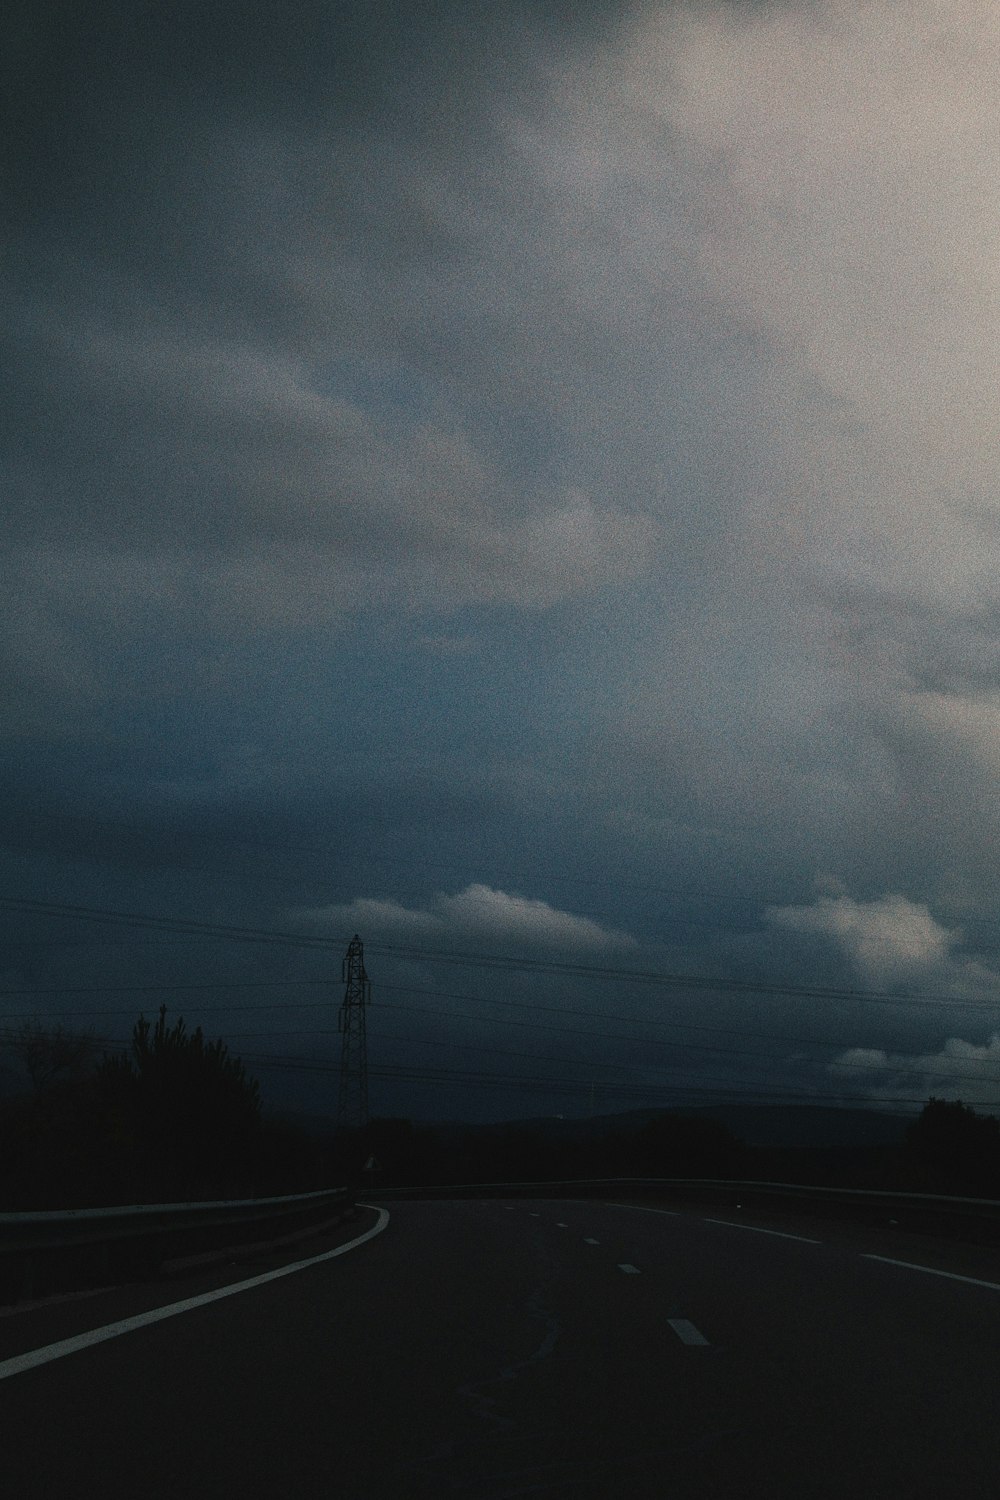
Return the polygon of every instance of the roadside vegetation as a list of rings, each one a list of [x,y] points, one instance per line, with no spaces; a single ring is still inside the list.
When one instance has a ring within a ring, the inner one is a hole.
[[[749,1148],[715,1118],[663,1111],[649,1117],[613,1116],[595,1120],[539,1120],[492,1126],[420,1125],[406,1119],[376,1119],[363,1132],[341,1132],[265,1115],[257,1083],[224,1043],[187,1030],[183,1018],[169,1025],[165,1007],[154,1024],[139,1016],[128,1049],[112,1051],[92,1034],[27,1026],[9,1035],[0,1052],[7,1076],[18,1081],[0,1104],[0,1211],[71,1208],[129,1203],[207,1200],[292,1193],[343,1184],[372,1187],[625,1177],[746,1178],[1000,1198],[1000,1121],[960,1103],[931,1099],[897,1146]]]
[[[0,1211],[69,1208],[130,1203],[207,1200],[312,1190],[328,1184],[335,1168],[323,1143],[288,1123],[263,1117],[258,1085],[222,1040],[207,1041],[200,1028],[189,1033],[182,1018],[170,1026],[163,1007],[155,1024],[139,1016],[127,1051],[107,1051],[92,1034],[71,1034],[59,1028],[22,1027],[3,1044],[7,1073],[17,1081],[0,1106]]]

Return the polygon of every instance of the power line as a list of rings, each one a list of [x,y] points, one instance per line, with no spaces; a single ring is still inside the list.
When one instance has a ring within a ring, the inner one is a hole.
[[[797,986],[760,985],[752,981],[706,979],[702,976],[672,974],[653,970],[632,970],[601,965],[509,955],[461,953],[426,946],[375,944],[376,951],[434,962],[450,963],[503,971],[556,974],[573,978],[610,979],[668,987],[815,998],[832,998],[881,1003],[926,1005],[935,1003],[935,997]],[[23,898],[2,897],[0,903],[10,908],[42,914],[121,925],[149,927],[170,933],[330,949],[336,939],[100,908],[29,901]],[[605,1041],[615,1039],[635,1044],[663,1046],[772,1061],[766,1054],[694,1043],[672,1042],[581,1028],[558,1027],[535,1021],[533,1027],[588,1036]],[[646,1026],[668,1024],[685,1030],[685,1023],[666,1023],[644,1018],[534,1005],[521,1007],[562,1016],[573,1014],[598,1023],[606,1020]],[[870,1072],[922,1072],[927,1077],[927,1070],[840,1063],[838,1067]],[[799,1038],[762,1033],[761,1038],[823,1047],[839,1045],[828,1040]],[[132,993],[195,990],[193,986],[129,986]],[[994,1007],[936,997],[938,1004],[986,1010]],[[520,1003],[470,996],[454,997],[495,1007]],[[689,1026],[693,1029],[740,1035],[738,1030]],[[949,1081],[971,1080],[979,1075],[951,1075]],[[311,980],[294,982],[273,981],[279,987],[286,983],[323,984]],[[95,992],[75,986],[69,993]],[[249,1009],[265,1007],[220,1007],[225,1010]],[[277,1064],[275,1058],[266,1058],[263,1065]],[[221,988],[212,984],[196,988]],[[525,1024],[508,1019],[506,1024]]]
[[[717,902],[721,904],[760,905],[775,904],[780,898],[745,893],[701,890],[686,886],[682,889],[623,878],[610,880],[590,875],[569,875],[564,871],[541,870],[536,866],[529,872],[506,869],[492,869],[490,878],[527,886],[541,879],[549,883],[616,891],[633,891],[663,896],[680,901]],[[92,814],[72,812],[47,813],[32,809],[31,820],[33,827],[41,820],[62,825],[71,824],[102,828],[125,834],[132,843],[157,835],[205,842],[207,836],[199,829],[185,828],[178,833],[168,828],[138,828],[133,822]],[[334,842],[276,840],[231,836],[215,831],[212,836],[213,842],[241,850],[267,850],[279,853],[312,853],[327,859],[338,849]],[[161,858],[159,863],[209,874],[232,874],[231,866],[215,867]],[[464,879],[467,865],[421,856],[419,860],[420,870],[462,871]],[[410,861],[381,854],[366,856],[366,863],[377,867],[412,868]],[[114,862],[88,851],[83,856],[97,863]]]
[[[831,1038],[804,1037],[777,1032],[749,1032],[736,1028],[722,1028],[660,1019],[537,1005],[503,999],[496,999],[383,983],[379,989],[434,995],[496,1007],[513,1007],[552,1014],[582,1017],[597,1022],[607,1021],[668,1029],[691,1030],[714,1035],[759,1039],[828,1049],[845,1048],[853,1043]],[[497,1025],[583,1037],[604,1043],[611,1041],[690,1052],[695,1050],[733,1058],[748,1057],[764,1061],[775,1061],[770,1054],[737,1048],[645,1036],[619,1031],[610,1032],[601,1025],[590,1028],[560,1026],[538,1021],[521,1021],[512,1017],[478,1016],[475,1023]],[[814,1066],[835,1066],[842,1070],[877,1073],[885,1072],[934,1075],[931,1069],[901,1065],[873,1065],[812,1058],[799,1060]],[[382,1002],[380,1010],[395,1010],[407,1014],[432,1014],[455,1020],[470,1019],[443,1007],[396,1006]],[[104,1012],[50,1012],[42,1016],[8,1017],[7,1020],[49,1020],[69,1016],[118,1017],[135,1013],[117,1010]],[[227,1013],[275,1009],[271,1006],[226,1006],[209,1008]],[[409,1038],[414,1043],[452,1047],[463,1045],[440,1038],[432,1040]],[[981,1081],[984,1074],[948,1074],[949,1081]],[[215,988],[215,986],[142,986],[136,988],[157,990]],[[257,1037],[291,1035],[287,1027],[279,1031],[235,1034]],[[326,1008],[326,1002],[299,1002],[285,1009]],[[322,1036],[326,1033],[312,1028],[300,1028],[298,1034]],[[984,1069],[995,1066],[990,1059],[968,1059],[970,1063],[981,1062]],[[328,986],[327,979],[292,982]],[[502,1050],[491,1047],[467,1045],[466,1050]],[[534,1056],[507,1051],[506,1055]]]
[[[590,1086],[586,1081],[577,1079],[556,1079],[546,1076],[503,1075],[448,1069],[424,1069],[402,1064],[382,1064],[369,1067],[371,1076],[418,1082],[447,1083],[456,1085],[525,1088],[539,1092],[556,1091],[580,1096]],[[814,1091],[735,1088],[730,1084],[722,1088],[705,1088],[699,1085],[617,1084],[601,1082],[602,1093],[631,1098],[647,1098],[658,1091],[669,1091],[671,1095],[724,1096],[735,1100],[788,1101],[815,1103],[873,1103],[871,1094],[818,1094]],[[337,1069],[337,1063],[249,1054],[243,1058],[256,1066],[285,1068],[326,1073]],[[879,1102],[920,1105],[927,1104],[924,1097],[894,1097]],[[972,1105],[995,1107],[996,1100],[967,1100]]]
[[[807,986],[626,968],[513,955],[479,953],[370,941],[369,951],[421,961],[510,972],[524,972],[583,979],[614,980],[649,986],[704,992],[764,995],[786,998],[835,1000],[843,1002],[905,1006],[945,1006],[964,1009],[996,1009],[995,1003],[960,1000],[951,997],[923,993],[859,990],[830,986]],[[340,946],[336,938],[145,914],[0,896],[0,906],[29,913],[134,927],[145,927],[178,935],[200,936],[236,941],[329,950]]]
[[[652,1028],[685,1031],[832,1049],[857,1046],[857,1037],[847,1038],[804,1036],[787,1032],[747,1030],[741,1027],[720,1027],[660,1017],[623,1015],[619,1012],[598,1012],[570,1007],[541,1005],[531,1001],[521,1001],[380,981],[379,991],[433,996],[497,1008],[529,1010],[532,1014],[578,1017],[599,1023],[608,1021]],[[663,1046],[694,1047],[694,1043],[674,1042],[622,1032],[608,1032],[602,1024],[591,1028],[555,1025],[550,1022],[521,1020],[506,1015],[469,1017],[446,1007],[400,1005],[379,1001],[378,1010],[394,1010],[409,1014],[433,1015],[455,1020],[474,1020],[475,1024],[495,1025],[603,1040],[619,1040],[634,1044]],[[246,983],[76,987],[0,991],[0,995],[24,995],[59,993],[164,993],[202,991],[230,988],[238,990],[305,986],[329,988],[330,980],[250,981]],[[200,1014],[234,1014],[327,1008],[328,1001],[284,1001],[277,1004],[200,1006]],[[134,1009],[88,1010],[65,1010],[10,1014],[7,1021],[25,1021],[134,1016]],[[731,1050],[706,1048],[701,1050]]]
[[[997,1077],[997,1062],[992,1058],[964,1059],[964,1066],[981,1065],[985,1072],[939,1072],[919,1065],[917,1061],[883,1063],[828,1061],[813,1058],[792,1060],[777,1058],[770,1054],[735,1048],[718,1048],[694,1044],[658,1041],[645,1044],[689,1052],[695,1050],[733,1059],[747,1058],[773,1064],[794,1061],[816,1067],[876,1076],[881,1075],[939,1077],[949,1083],[988,1082]],[[668,1071],[663,1064],[647,1062],[639,1065],[581,1058],[551,1056],[495,1047],[491,1044],[470,1044],[441,1039],[419,1038],[390,1032],[381,1039],[411,1045],[487,1053],[491,1056],[507,1056],[535,1062],[580,1067],[590,1071],[608,1069],[618,1072]],[[280,1032],[246,1034],[253,1037],[313,1034]],[[612,1040],[605,1034],[600,1034],[600,1040]],[[700,1079],[713,1075],[699,1074]],[[637,1089],[645,1085],[636,1082]]]
[[[542,869],[535,865],[528,871],[493,868],[489,880],[510,882],[525,890],[540,883],[623,892],[635,892],[662,897],[676,904],[699,903],[764,908],[789,904],[788,892],[755,893],[698,888],[686,882],[683,888],[619,876],[612,880],[592,875],[567,874],[564,866],[560,870]],[[30,821],[34,827],[41,820],[60,825],[71,824],[108,829],[125,834],[132,843],[164,835],[180,840],[206,842],[207,835],[201,828],[137,827],[135,822],[75,811],[46,812],[33,808]],[[265,850],[281,853],[314,853],[327,859],[337,846],[331,842],[235,836],[214,829],[211,840],[238,850]],[[232,865],[213,866],[172,859],[167,861],[171,868],[183,868],[210,875],[232,875]],[[420,870],[460,871],[467,878],[468,864],[420,856]],[[413,868],[409,860],[384,854],[366,856],[366,862],[377,867]],[[261,876],[255,871],[251,877],[272,885],[287,883],[274,876]],[[986,919],[968,915],[961,919],[963,927],[982,924]],[[117,863],[85,849],[84,858],[101,863]],[[716,925],[692,918],[680,917],[685,926]],[[994,953],[998,950],[979,948],[980,953]],[[76,851],[69,850],[68,857],[75,857]]]
[[[637,1038],[626,1033],[586,1032],[573,1028],[539,1027],[548,1030],[565,1031],[604,1042],[615,1041],[687,1052],[698,1051],[733,1059],[747,1058],[772,1064],[806,1063],[811,1067],[831,1068],[876,1076],[883,1075],[936,1077],[948,1084],[986,1081],[997,1072],[994,1059],[964,1059],[965,1067],[980,1063],[986,1073],[942,1071],[920,1065],[915,1057],[910,1063],[886,1059],[885,1063],[851,1062],[813,1058],[781,1059],[770,1054],[732,1047],[721,1047],[656,1038]],[[636,1065],[583,1058],[555,1057],[500,1048],[488,1043],[465,1043],[445,1038],[419,1038],[390,1032],[384,1039],[413,1045],[502,1055],[535,1062],[580,1067],[592,1072],[597,1068],[621,1072],[636,1071]],[[340,1034],[312,1028],[284,1029],[277,1031],[229,1033],[227,1043],[243,1038],[255,1040],[296,1035],[321,1038]],[[255,1054],[266,1063],[316,1060],[294,1059],[282,1054]],[[92,1046],[99,1047],[125,1046],[128,1044],[95,1037]],[[0,1028],[0,1037],[16,1040],[18,1033],[10,1028]],[[638,1066],[643,1071],[664,1071],[663,1065],[646,1063]],[[409,1014],[414,1009],[423,1014],[421,1008],[382,1006]],[[641,1090],[646,1085],[638,1081],[635,1086]],[[702,1079],[712,1075],[698,1074]]]

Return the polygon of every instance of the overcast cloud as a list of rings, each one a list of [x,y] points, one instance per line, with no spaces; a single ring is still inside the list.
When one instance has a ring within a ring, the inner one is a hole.
[[[10,27],[3,284],[8,369],[0,644],[5,701],[3,886],[12,895],[279,929],[301,912],[337,940],[413,935],[436,944],[607,957],[609,965],[761,984],[756,997],[523,980],[518,997],[676,1024],[675,1075],[692,1087],[845,1093],[842,1061],[912,1059],[926,1085],[970,1091],[947,1059],[996,1062],[1000,695],[996,367],[1000,14],[975,1],[440,6],[432,20],[398,4],[227,8],[167,1],[151,11],[109,7],[94,26],[73,6],[23,12]],[[244,949],[150,942],[22,916],[10,929],[0,978],[8,991],[110,983],[238,982],[258,972]],[[935,1004],[896,1005],[768,994],[793,987],[919,993]],[[639,1026],[620,1060],[638,1087],[657,1083]],[[384,960],[385,978],[442,987],[440,971]],[[732,1058],[700,1056],[694,1026],[715,1027]],[[857,1090],[883,1101],[905,1093],[856,1069]],[[266,973],[301,979],[306,960],[290,949]],[[418,1095],[384,1100],[385,1110],[420,1112]]]

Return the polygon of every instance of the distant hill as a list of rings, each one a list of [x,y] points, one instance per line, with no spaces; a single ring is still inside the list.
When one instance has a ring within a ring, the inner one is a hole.
[[[697,1119],[718,1121],[748,1147],[776,1149],[835,1149],[902,1145],[906,1129],[916,1117],[873,1109],[849,1109],[820,1105],[731,1105],[682,1108],[676,1110],[646,1109],[576,1118],[539,1117],[491,1123],[475,1123],[458,1120],[413,1121],[415,1128],[446,1139],[458,1136],[488,1138],[526,1132],[551,1142],[579,1142],[598,1141],[614,1135],[635,1133],[664,1113],[674,1113]],[[301,1113],[284,1113],[280,1118],[316,1137],[329,1138],[336,1130],[335,1118]]]
[[[743,1177],[864,1187],[897,1186],[906,1131],[914,1117],[870,1109],[842,1109],[826,1105],[728,1105],[673,1110],[645,1109],[583,1118],[539,1117],[482,1124],[456,1120],[419,1121],[376,1119],[363,1153],[374,1152],[388,1185],[426,1182],[513,1181],[595,1177],[672,1176]],[[332,1163],[355,1149],[349,1137],[336,1137],[333,1118],[299,1114],[284,1121],[307,1133]]]
[[[849,1109],[818,1105],[773,1106],[731,1105],[680,1112],[718,1120],[748,1146],[818,1148],[901,1145],[907,1128],[916,1116],[891,1113],[879,1110]]]
[[[489,1124],[474,1124],[458,1121],[415,1122],[418,1126],[446,1136],[455,1134],[498,1135],[524,1130],[554,1141],[590,1141],[603,1139],[612,1134],[632,1134],[665,1113],[674,1113],[697,1119],[714,1120],[727,1127],[736,1138],[751,1147],[784,1148],[814,1148],[878,1147],[899,1145],[915,1116],[890,1113],[881,1110],[848,1109],[819,1105],[724,1105],[681,1108],[676,1110],[646,1109],[580,1118],[540,1117]]]

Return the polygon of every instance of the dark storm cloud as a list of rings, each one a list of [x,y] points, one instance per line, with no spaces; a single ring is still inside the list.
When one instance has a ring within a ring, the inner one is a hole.
[[[561,933],[624,932],[666,968],[852,985],[861,979],[849,922],[915,921],[956,936],[927,983],[980,998],[995,984],[984,946],[996,921],[998,682],[993,297],[992,20],[960,1],[903,12],[831,1],[820,5],[383,5],[22,9],[7,27],[4,292],[13,378],[7,407],[1,673],[7,701],[5,844],[17,888],[102,903],[242,914],[266,928],[291,908],[434,923],[474,889],[523,936],[523,902],[541,902]],[[809,1017],[839,1055],[854,1046],[933,1059],[953,1034],[945,1016],[829,1008]],[[732,1029],[754,1023],[750,1005],[715,996],[704,1013]],[[58,942],[32,950],[35,977],[74,968]],[[88,961],[124,974],[131,949],[100,943]],[[720,898],[688,906],[656,893],[695,889]],[[202,961],[182,945],[170,974]],[[790,1005],[770,1029],[798,1032]]]
[[[321,12],[302,17],[303,45],[292,16],[263,29],[251,22],[230,53],[210,23],[196,42],[191,18],[178,17],[176,45],[106,22],[107,46],[56,30],[25,42],[22,87],[41,117],[23,131],[22,212],[11,298],[19,351],[13,525],[32,540],[11,587],[36,593],[67,551],[79,553],[81,587],[93,594],[111,582],[188,611],[199,608],[192,550],[209,593],[236,617],[300,593],[306,614],[340,611],[346,590],[342,560],[356,568],[362,550],[411,559],[411,587],[546,601],[591,583],[597,547],[615,575],[640,567],[650,533],[628,513],[547,478],[548,503],[532,517],[537,479],[520,477],[474,417],[495,372],[467,369],[469,352],[491,339],[482,276],[467,277],[484,232],[464,222],[464,208],[484,205],[498,224],[526,184],[512,181],[493,117],[525,87],[528,27],[518,12],[497,11],[485,33],[461,7],[419,26],[366,11],[331,28]],[[469,420],[454,392],[471,387],[474,409]],[[49,58],[45,99],[35,102],[43,56]],[[414,398],[385,395],[401,373]],[[498,37],[510,43],[506,62],[497,61]]]

